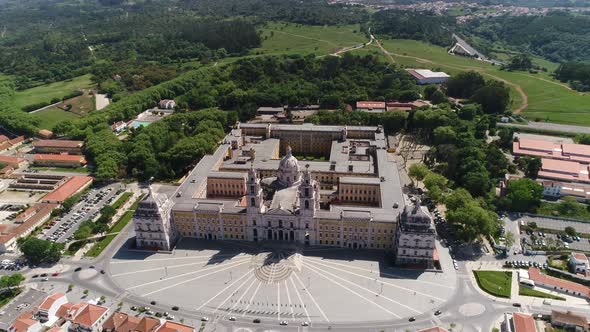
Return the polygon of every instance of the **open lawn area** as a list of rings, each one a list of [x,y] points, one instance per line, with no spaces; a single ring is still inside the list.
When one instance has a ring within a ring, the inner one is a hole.
[[[566,300],[562,297],[554,295],[524,286],[520,285],[519,288],[519,295],[524,296],[528,296],[541,298],[545,298],[563,301],[565,301]]]
[[[37,170],[46,171],[67,172],[72,172],[86,174],[90,173],[90,170],[86,167],[77,167],[73,168],[67,167],[53,167],[35,166],[31,166],[30,169]]]
[[[512,272],[504,271],[473,271],[475,275],[478,284],[480,288],[491,295],[499,297],[510,298],[511,292]]]
[[[505,81],[510,87],[512,91],[512,110],[522,109],[523,114],[532,120],[538,119],[552,122],[585,125],[590,125],[590,94],[584,94],[571,90],[565,85],[551,78],[548,73],[531,74],[527,72],[514,72],[502,71],[496,66],[476,60],[448,54],[444,48],[422,42],[411,40],[386,39],[381,41],[385,49],[391,53],[396,62],[407,67],[419,67],[431,69],[439,69],[452,74],[462,71],[472,70],[480,72],[487,78]],[[368,47],[379,50],[372,45]]]
[[[276,54],[300,54],[304,55],[313,53],[317,55],[324,55],[333,53],[342,48],[348,47],[367,42],[368,38],[360,30],[359,25],[347,25],[338,27],[334,26],[315,26],[299,25],[292,23],[270,23],[261,29],[262,37],[262,47],[252,50],[252,54],[261,53],[265,55]]]
[[[69,80],[57,82],[28,89],[16,92],[14,98],[14,103],[19,109],[25,106],[45,102],[49,102],[54,98],[58,98],[60,99],[78,89],[84,89],[89,88],[93,85],[90,80],[90,74],[80,76]]]
[[[51,130],[57,123],[68,120],[74,119],[80,117],[72,112],[65,111],[58,108],[50,108],[35,113],[31,115],[40,121],[39,126],[40,128],[45,129]]]

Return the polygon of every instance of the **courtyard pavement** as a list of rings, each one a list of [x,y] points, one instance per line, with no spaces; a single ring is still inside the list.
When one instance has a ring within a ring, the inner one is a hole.
[[[457,277],[446,248],[438,247],[444,272],[430,272],[390,267],[382,251],[352,251],[347,249],[307,248],[302,251],[294,249],[262,249],[250,243],[211,242],[184,239],[171,254],[138,252],[129,250],[124,247],[112,258],[108,267],[111,277],[118,286],[130,293],[162,305],[177,306],[184,310],[196,311],[215,320],[228,320],[231,316],[243,322],[258,318],[267,323],[285,321],[297,326],[303,322],[327,324],[388,321],[410,317],[436,310],[452,297],[456,289]]]

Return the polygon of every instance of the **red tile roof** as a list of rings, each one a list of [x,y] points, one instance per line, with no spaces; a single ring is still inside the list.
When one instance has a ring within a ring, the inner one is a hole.
[[[536,332],[536,327],[535,322],[531,314],[524,314],[515,312],[513,314],[514,332]]]
[[[554,322],[564,323],[569,325],[585,327],[586,329],[588,326],[588,322],[586,318],[580,315],[575,314],[569,311],[565,312],[557,311],[552,309],[551,316],[551,321]]]
[[[373,101],[357,101],[356,106],[357,109],[361,108],[362,109],[367,108],[374,109],[376,108],[385,109],[385,102]]]
[[[135,331],[144,332],[151,332],[155,330],[160,324],[160,321],[156,319],[148,317],[143,317],[140,322],[139,322],[135,328]]]
[[[89,183],[93,181],[93,178],[89,176],[73,176],[67,181],[59,187],[48,194],[43,198],[43,201],[56,202],[63,202],[68,198],[73,195]]]
[[[513,153],[516,155],[523,155],[543,157],[547,158],[564,160],[577,161],[583,163],[590,163],[590,146],[586,145],[566,143],[553,142],[542,140],[526,138],[521,138],[513,143]]]
[[[47,297],[41,304],[38,308],[44,310],[49,310],[51,307],[55,302],[63,297],[65,297],[65,294],[58,292],[59,293],[55,293]]]
[[[11,325],[12,329],[13,329],[17,332],[25,332],[32,326],[38,323],[37,321],[29,318],[17,318]]]
[[[586,255],[582,253],[578,252],[573,252],[572,255],[578,260],[580,260],[587,261],[588,259]]]
[[[83,141],[63,140],[38,140],[32,143],[36,147],[56,147],[75,148],[79,148],[83,146]]]
[[[588,165],[584,165],[578,162],[543,158],[542,161],[542,167],[538,174],[538,177],[567,181],[586,182],[590,182],[589,173],[590,173]]]
[[[194,328],[190,326],[174,322],[168,321],[167,321],[156,331],[159,332],[193,332]]]
[[[56,315],[58,317],[65,319],[69,319],[70,317],[70,311],[74,306],[74,304],[67,302],[66,302],[57,310]]]
[[[58,154],[35,154],[34,156],[34,160],[37,161],[55,161],[74,162],[78,162],[82,164],[86,163],[86,162],[83,156],[78,155]]]
[[[542,284],[550,286],[555,287],[566,289],[572,292],[579,293],[583,296],[590,297],[590,289],[586,286],[570,281],[550,276],[543,274],[538,268],[530,267],[529,270],[529,278],[536,283]]]
[[[4,135],[0,135],[0,143],[2,143],[8,141],[9,139],[8,137]]]
[[[82,326],[89,327],[93,326],[108,310],[108,308],[91,304],[87,304],[76,316],[73,321],[73,323],[78,324]]]
[[[17,220],[20,219],[25,221],[23,223],[11,229],[7,229],[0,237],[0,243],[5,243],[7,242],[16,236],[20,236],[26,232],[33,227],[43,219],[47,217],[54,209],[58,207],[58,204],[41,203],[37,203],[16,217]],[[30,217],[29,214],[34,214]]]
[[[9,165],[14,166],[15,166],[25,161],[25,159],[12,156],[0,155],[0,163]]]

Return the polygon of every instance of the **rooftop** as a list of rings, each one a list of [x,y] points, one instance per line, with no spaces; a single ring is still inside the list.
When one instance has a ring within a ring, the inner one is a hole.
[[[81,189],[93,181],[93,178],[89,176],[73,176],[67,181],[59,187],[51,192],[45,196],[42,200],[48,202],[62,202],[79,191]]]
[[[532,315],[515,312],[513,315],[514,332],[536,332],[536,325]]]
[[[83,156],[79,155],[57,154],[35,154],[34,156],[34,160],[37,161],[55,161],[74,162],[85,163],[85,159]]]
[[[34,147],[55,147],[74,148],[78,148],[82,147],[84,143],[83,141],[63,140],[38,140],[33,142]]]
[[[566,323],[569,325],[587,327],[588,323],[587,319],[583,316],[575,314],[569,311],[565,312],[554,310],[552,310],[551,315],[551,322],[557,322]]]
[[[590,289],[586,286],[570,281],[550,276],[543,274],[538,268],[530,267],[529,270],[529,278],[536,283],[538,283],[561,288],[566,289],[573,292],[579,293],[583,296],[587,297],[590,296]]]
[[[73,322],[82,326],[89,327],[93,326],[108,310],[108,308],[101,306],[91,304],[87,304],[76,316],[73,321]]]

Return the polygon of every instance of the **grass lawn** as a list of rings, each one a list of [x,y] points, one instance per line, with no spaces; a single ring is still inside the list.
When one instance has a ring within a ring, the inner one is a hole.
[[[9,291],[8,291],[4,293],[0,294],[0,308],[1,308],[13,299],[22,292],[22,289],[20,288]]]
[[[348,47],[367,42],[368,38],[360,31],[359,25],[331,26],[315,26],[299,25],[291,23],[286,24],[277,22],[268,24],[260,30],[262,38],[262,47],[252,50],[251,54],[300,54],[304,55],[313,53],[317,55],[324,55],[332,53],[341,48]]]
[[[514,72],[502,71],[496,66],[472,59],[448,54],[445,48],[418,41],[393,39],[391,40],[382,40],[383,45],[393,56],[397,63],[410,67],[421,67],[431,69],[439,69],[452,74],[462,71],[471,70],[478,71],[487,78],[506,81],[511,88],[513,101],[511,107],[513,111],[523,105],[524,97],[518,91],[519,87],[528,99],[528,105],[522,113],[530,119],[548,120],[552,122],[585,125],[590,125],[590,94],[582,94],[569,89],[566,85],[555,80],[547,73],[531,74],[527,72]]]
[[[587,207],[587,206],[581,203],[577,203],[578,208],[574,210],[570,210],[570,213],[566,214],[559,213],[558,207],[560,203],[541,202],[541,206],[537,209],[536,213],[542,215],[562,217],[576,219],[586,222],[590,220],[590,212]]]
[[[478,284],[481,289],[490,294],[494,296],[499,297],[510,298],[511,292],[512,272],[504,271],[474,271],[475,276]]]
[[[95,96],[90,94],[89,91],[84,91],[83,95],[68,99],[61,103],[50,109],[59,109],[57,106],[71,105],[69,112],[82,116],[87,114],[95,110],[96,103],[95,102]]]
[[[86,256],[91,257],[95,257],[99,256],[104,249],[113,241],[121,230],[129,223],[133,216],[134,211],[131,210],[126,212],[108,232],[111,233],[117,233],[115,234],[110,234],[106,236],[94,245],[86,254]]]
[[[133,194],[130,192],[125,192],[111,205],[114,209],[119,209]]]
[[[532,288],[520,285],[519,288],[519,295],[526,296],[536,297],[541,298],[545,298],[563,301],[565,301],[565,298],[537,290],[533,289]]]
[[[54,98],[61,98],[78,89],[83,88],[88,88],[92,86],[90,79],[91,74],[80,76],[69,80],[57,82],[32,88],[15,92],[14,103],[19,109],[25,106],[38,103],[51,101]]]
[[[31,166],[30,169],[37,170],[49,171],[64,172],[72,172],[85,174],[90,173],[90,170],[86,167],[77,167],[73,168],[63,167],[49,167],[35,166]]]
[[[35,113],[30,115],[39,120],[39,128],[51,130],[56,124],[64,121],[78,118],[79,116],[71,112],[66,111],[56,108],[50,108]]]

